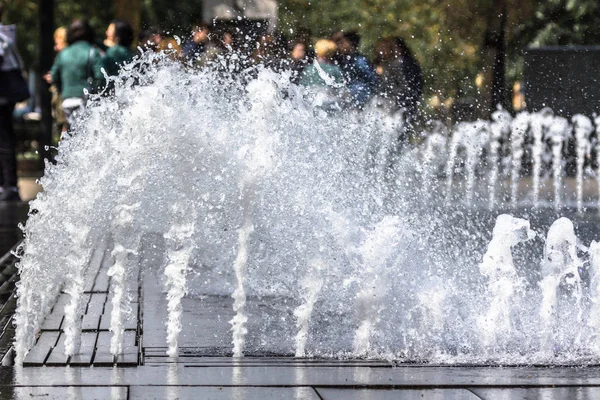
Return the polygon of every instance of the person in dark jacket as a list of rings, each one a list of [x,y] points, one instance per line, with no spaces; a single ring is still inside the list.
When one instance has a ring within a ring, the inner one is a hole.
[[[102,60],[102,64],[108,76],[114,76],[118,75],[120,67],[133,59],[133,54],[131,47],[133,40],[133,28],[128,22],[120,20],[114,20],[109,25],[106,32],[106,38],[105,43],[110,43],[111,45],[107,48],[106,53]]]
[[[332,40],[336,43],[338,50],[335,62],[341,69],[350,95],[350,106],[361,108],[369,101],[374,94],[378,84],[378,77],[372,65],[367,58],[362,55],[358,52],[358,48],[360,41],[360,36],[355,32],[338,32],[332,36]]]
[[[23,63],[20,55],[16,47],[16,27],[12,25],[2,25],[1,20],[4,7],[0,2],[0,172],[0,201],[20,201],[17,185],[17,167],[15,150],[16,138],[13,123],[13,113],[16,103],[25,100],[29,97],[28,87],[22,75]]]
[[[423,93],[423,79],[421,69],[418,63],[404,42],[401,38],[386,38],[377,42],[375,47],[377,55],[376,59],[377,71],[381,77],[380,93],[394,111],[403,109],[406,121],[413,125],[418,116],[419,108]]]
[[[75,116],[85,108],[87,100],[85,90],[91,90],[98,87],[103,80],[101,55],[99,50],[92,45],[94,38],[93,31],[85,20],[75,20],[69,27],[67,31],[67,41],[69,46],[60,52],[57,56],[51,69],[51,79],[58,89],[63,99],[62,107],[69,127],[73,124]]]
[[[408,90],[404,99],[404,105],[407,111],[407,120],[412,123],[418,118],[419,108],[423,95],[423,86],[424,84],[422,71],[418,62],[405,42],[401,37],[397,37],[396,42],[399,58],[402,64],[402,68],[407,86]]]
[[[195,60],[202,56],[206,52],[210,42],[209,36],[211,32],[210,25],[202,23],[195,27],[192,33],[191,39],[185,42],[182,48],[182,53],[185,58],[189,60]]]

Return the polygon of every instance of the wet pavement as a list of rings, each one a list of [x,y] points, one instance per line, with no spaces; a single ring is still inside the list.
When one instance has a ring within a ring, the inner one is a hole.
[[[236,363],[229,358],[221,361],[229,366],[187,367],[180,363],[157,366],[141,366],[129,368],[67,367],[14,368],[4,367],[0,373],[0,399],[12,398],[27,399],[39,397],[46,399],[82,398],[139,399],[359,399],[562,399],[600,399],[600,368],[487,368],[406,366],[383,368],[337,366],[329,367],[290,365],[285,362],[278,366],[274,359],[270,366],[246,366],[246,360]]]
[[[134,294],[134,318],[128,321],[127,331],[132,343],[123,358],[112,359],[108,354],[108,317],[110,313],[110,278],[105,274],[110,261],[108,245],[98,248],[90,266],[92,273],[86,284],[86,315],[84,319],[84,346],[81,354],[70,358],[61,357],[62,317],[59,297],[55,312],[48,316],[27,367],[0,366],[0,399],[308,399],[336,400],[371,399],[483,399],[487,400],[540,399],[600,399],[600,367],[490,367],[401,365],[393,366],[385,362],[357,360],[340,361],[261,356],[234,359],[229,356],[231,339],[228,322],[232,315],[230,297],[204,297],[200,308],[198,299],[184,298],[184,317],[179,356],[172,358],[166,356],[165,337],[166,301],[158,279],[153,274],[140,275],[138,292]],[[23,204],[0,204],[0,245],[6,252],[22,237],[17,225],[26,218],[28,206]]]
[[[136,312],[126,327],[131,337],[131,345],[122,357],[112,358],[107,354],[109,333],[106,322],[109,315],[110,278],[105,274],[110,261],[109,243],[97,249],[90,264],[91,272],[86,282],[87,310],[84,320],[84,345],[80,354],[67,359],[62,354],[61,342],[63,317],[60,296],[54,311],[46,318],[38,343],[27,357],[27,367],[0,367],[0,399],[248,399],[324,399],[329,400],[378,399],[488,399],[492,400],[533,399],[600,399],[600,367],[490,367],[402,365],[394,366],[382,361],[349,360],[345,361],[286,357],[253,356],[235,359],[229,356],[231,339],[228,322],[232,315],[231,298],[218,296],[184,299],[183,329],[178,357],[171,358],[166,355],[165,339],[166,301],[157,278],[154,274],[140,275]]]
[[[23,202],[0,202],[0,255],[4,254],[10,250],[14,245],[22,239],[23,234],[18,225],[26,220],[29,209],[28,204]]]

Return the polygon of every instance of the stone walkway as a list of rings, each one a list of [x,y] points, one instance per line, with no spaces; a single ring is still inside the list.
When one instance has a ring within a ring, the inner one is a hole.
[[[600,367],[566,368],[521,367],[505,368],[496,367],[392,366],[385,362],[357,360],[349,361],[298,359],[291,357],[246,357],[238,360],[218,353],[229,353],[231,345],[228,321],[231,317],[230,298],[206,297],[201,300],[187,299],[184,305],[184,333],[178,358],[166,357],[165,336],[165,298],[156,275],[148,274],[140,281],[139,292],[134,297],[134,318],[128,321],[126,328],[127,345],[124,354],[115,358],[108,354],[110,302],[110,279],[105,273],[111,262],[109,250],[99,247],[94,254],[86,283],[86,313],[84,317],[84,339],[81,353],[68,359],[63,356],[62,307],[68,296],[60,296],[52,313],[47,317],[36,345],[26,358],[24,367],[0,367],[0,399],[18,398],[71,399],[311,399],[342,400],[365,399],[455,399],[463,400],[564,399],[600,399]]]
[[[258,399],[344,399],[457,399],[461,400],[578,399],[600,399],[600,367],[509,367],[454,367],[405,365],[393,367],[385,362],[296,359],[292,357],[257,356],[234,359],[230,357],[231,339],[228,322],[232,312],[229,298],[203,298],[201,308],[197,300],[186,298],[179,358],[168,358],[165,353],[165,298],[158,279],[152,274],[140,279],[137,292],[133,293],[133,318],[126,322],[126,351],[115,359],[108,353],[110,302],[110,280],[106,271],[111,262],[110,252],[100,246],[95,252],[86,283],[83,348],[80,354],[66,359],[62,353],[63,337],[62,308],[68,297],[60,296],[52,313],[47,317],[36,345],[27,358],[24,367],[0,366],[0,399]],[[14,256],[0,257],[0,323],[4,329],[0,338],[0,352],[5,353],[10,346],[11,315],[16,299],[14,295]],[[15,225],[26,217],[27,204],[0,205],[0,243],[7,251],[21,237]]]

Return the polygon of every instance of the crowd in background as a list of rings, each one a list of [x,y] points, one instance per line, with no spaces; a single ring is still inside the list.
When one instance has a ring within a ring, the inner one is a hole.
[[[95,40],[94,32],[85,20],[75,20],[68,28],[60,27],[55,32],[54,37],[56,57],[51,69],[44,77],[51,86],[53,97],[52,101],[56,119],[60,126],[62,133],[66,131],[73,122],[76,115],[85,108],[88,94],[98,90],[109,91],[111,86],[107,84],[104,72],[108,76],[117,75],[121,66],[125,63],[132,60],[134,55],[131,48],[134,37],[133,28],[128,22],[117,20],[111,22],[107,28],[104,41],[100,42]]]
[[[68,131],[78,113],[85,109],[90,93],[110,94],[112,86],[111,76],[118,75],[121,66],[134,58],[133,44],[140,51],[166,52],[171,57],[191,67],[222,66],[230,73],[247,71],[249,66],[261,65],[280,72],[287,71],[293,83],[318,91],[329,92],[338,107],[361,109],[374,100],[392,112],[401,111],[409,125],[417,119],[423,92],[423,76],[419,65],[402,38],[383,38],[375,44],[375,58],[370,59],[359,52],[360,38],[356,31],[337,32],[328,37],[315,40],[307,30],[299,30],[291,40],[280,34],[255,29],[262,24],[250,21],[253,25],[246,30],[237,26],[199,24],[191,29],[188,38],[168,37],[162,30],[152,28],[141,31],[134,43],[134,29],[127,21],[115,20],[108,25],[103,40],[96,38],[93,30],[85,20],[75,20],[67,27],[59,27],[54,34],[56,56],[51,70],[43,75],[52,93],[53,116],[61,136]],[[16,185],[15,136],[12,126],[12,114],[15,104],[30,97],[23,79],[23,64],[16,48],[16,40],[9,28],[0,24],[0,170],[0,201],[5,198],[18,200]],[[0,1],[0,18],[2,13],[2,5]]]
[[[230,54],[236,54],[237,65],[228,64],[225,68],[230,72],[246,70],[249,65],[261,65],[279,71],[290,71],[292,83],[320,90],[327,90],[342,107],[361,109],[375,98],[392,112],[403,110],[406,121],[411,122],[416,120],[423,91],[423,79],[420,67],[402,38],[383,38],[376,45],[376,58],[369,59],[359,52],[360,38],[356,32],[337,32],[329,37],[312,41],[310,33],[301,29],[292,40],[275,33],[246,31],[237,27],[213,27],[207,24],[200,24],[192,28],[188,38],[169,37],[159,29],[152,28],[141,31],[137,39],[137,45],[144,50],[168,52],[170,56],[191,66],[201,68],[212,64],[219,66],[224,65],[223,60],[231,60]],[[64,115],[63,130],[67,130],[73,116],[85,107],[86,97],[84,90],[92,91],[90,82],[106,91],[102,69],[110,76],[118,74],[120,66],[132,58],[133,29],[126,21],[113,21],[106,30],[106,38],[103,42],[95,41],[90,28],[85,21],[76,20],[67,28],[59,28],[55,35],[57,56],[51,71],[47,76],[48,82],[53,84],[56,98],[55,105],[62,105],[62,114],[57,106],[57,117]]]
[[[232,52],[246,54],[251,63],[260,64],[278,71],[288,70],[292,73],[292,82],[309,87],[326,87],[340,97],[344,106],[361,109],[375,97],[383,101],[391,111],[404,110],[406,120],[410,122],[416,120],[423,94],[423,77],[421,68],[402,38],[383,38],[375,44],[375,59],[369,59],[359,52],[360,37],[355,31],[337,32],[326,38],[320,38],[313,41],[310,32],[300,29],[292,40],[276,33],[261,33],[250,39],[244,29],[214,28],[206,24],[200,24],[193,29],[189,38],[185,38],[181,46],[174,39],[164,37],[159,30],[151,30],[140,33],[139,43],[147,45],[159,51],[169,49],[177,54],[179,58],[194,65],[203,66],[209,64],[220,55]]]

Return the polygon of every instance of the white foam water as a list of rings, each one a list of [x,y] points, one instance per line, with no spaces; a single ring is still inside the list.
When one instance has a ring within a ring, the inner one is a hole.
[[[583,184],[584,164],[591,151],[591,144],[589,139],[590,135],[594,130],[594,126],[589,118],[581,114],[577,114],[571,118],[574,125],[574,134],[576,141],[576,164],[577,168],[576,172],[577,190],[577,209],[580,214],[583,210]]]
[[[493,363],[598,361],[600,348],[591,344],[593,316],[580,298],[596,301],[597,292],[581,284],[579,255],[573,255],[574,230],[561,218],[549,232],[544,257],[537,254],[544,244],[532,239],[527,221],[503,215],[492,233],[493,220],[476,220],[478,190],[495,185],[476,185],[482,158],[493,142],[500,167],[506,158],[497,133],[508,131],[509,121],[479,122],[455,126],[444,156],[444,133],[425,150],[418,144],[399,146],[405,131],[399,115],[386,116],[381,109],[342,110],[344,102],[322,108],[309,91],[291,84],[287,73],[280,74],[255,66],[242,66],[237,77],[216,69],[195,70],[159,54],[146,54],[116,78],[114,95],[93,101],[68,138],[60,143],[56,165],[49,164],[41,182],[45,189],[32,204],[20,263],[15,345],[18,363],[22,362],[62,289],[72,295],[67,312],[68,355],[77,353],[81,306],[78,302],[94,245],[111,242],[111,353],[121,353],[124,321],[130,309],[128,294],[137,278],[141,250],[152,237],[164,238],[168,355],[177,356],[184,296],[231,295],[234,311],[231,339],[234,357],[271,352],[319,357],[360,357],[407,361]],[[466,176],[466,203],[453,210],[438,206],[445,201],[453,207],[452,192],[462,166]],[[257,322],[256,303],[285,307],[288,317]],[[571,126],[556,117],[548,130],[559,151]],[[422,185],[420,173],[432,180],[446,160],[446,193],[437,194],[435,186]],[[512,177],[519,177],[520,150],[512,143]],[[417,166],[428,150],[425,168]],[[548,312],[554,303],[562,312]],[[202,277],[191,285],[190,275]],[[424,206],[423,190],[430,191]],[[527,114],[515,120],[530,121]],[[524,134],[525,121],[517,127]]]

